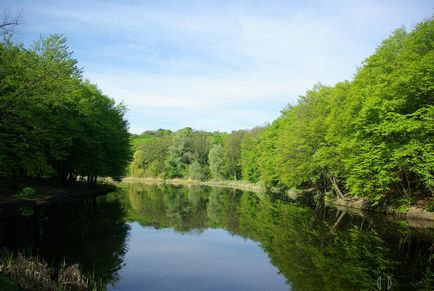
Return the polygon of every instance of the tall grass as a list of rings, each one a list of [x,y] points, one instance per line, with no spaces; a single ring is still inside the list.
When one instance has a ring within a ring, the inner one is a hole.
[[[84,276],[81,272],[78,264],[68,265],[64,262],[58,267],[50,267],[43,259],[38,256],[33,256],[29,254],[19,252],[15,255],[6,249],[0,250],[0,273],[14,281],[20,290],[88,290],[99,290],[103,289],[102,282],[98,280],[95,280],[94,276]]]

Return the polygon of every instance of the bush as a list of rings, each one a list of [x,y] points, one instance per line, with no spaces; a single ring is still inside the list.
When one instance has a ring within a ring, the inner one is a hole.
[[[15,195],[18,198],[35,198],[37,195],[37,193],[35,189],[31,187],[24,187],[20,192]]]
[[[189,167],[189,178],[193,180],[197,180],[200,181],[205,179],[205,176],[204,171],[201,165],[196,161],[194,161]]]
[[[430,212],[434,212],[434,201],[432,201],[427,205],[426,210]]]

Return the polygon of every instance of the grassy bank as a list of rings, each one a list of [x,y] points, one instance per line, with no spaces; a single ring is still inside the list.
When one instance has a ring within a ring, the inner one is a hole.
[[[122,180],[122,182],[127,183],[138,183],[154,185],[157,184],[182,185],[196,185],[217,187],[238,189],[248,191],[259,193],[264,193],[266,189],[261,183],[252,183],[244,181],[236,181],[232,180],[216,181],[212,180],[206,181],[202,181],[187,179],[172,179],[150,178],[127,177]]]
[[[92,277],[88,277],[83,275],[80,270],[78,264],[68,266],[65,264],[58,266],[49,266],[44,260],[37,256],[33,256],[20,253],[14,254],[5,249],[0,251],[0,290],[97,290],[102,286]]]

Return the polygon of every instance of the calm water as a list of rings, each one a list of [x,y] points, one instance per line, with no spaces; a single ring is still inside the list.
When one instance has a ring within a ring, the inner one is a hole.
[[[387,280],[392,290],[433,290],[434,278],[433,265],[434,229],[423,225],[410,225],[404,221],[390,221],[385,217],[364,217],[320,206],[309,208],[303,204],[252,193],[218,188],[151,186],[132,184],[115,193],[95,199],[78,200],[73,202],[0,213],[0,246],[13,250],[29,249],[43,257],[52,264],[57,264],[65,259],[67,263],[79,263],[84,272],[101,277],[108,290],[377,290],[387,290]]]

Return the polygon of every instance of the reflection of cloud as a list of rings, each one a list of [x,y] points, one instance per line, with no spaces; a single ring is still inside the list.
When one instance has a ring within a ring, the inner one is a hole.
[[[51,5],[42,5],[36,2],[21,2],[6,0],[10,7],[21,9],[26,18],[25,37],[34,39],[41,33],[62,32],[67,35],[71,47],[92,82],[96,82],[105,93],[125,102],[129,108],[131,116],[145,115],[145,110],[152,110],[153,120],[141,118],[131,120],[132,128],[158,128],[160,123],[175,130],[182,124],[196,124],[195,114],[182,114],[183,110],[206,110],[207,115],[199,114],[203,119],[201,123],[213,129],[232,129],[252,126],[275,118],[287,102],[294,103],[299,95],[316,83],[331,84],[346,79],[351,79],[361,61],[373,52],[380,41],[389,35],[392,30],[402,25],[410,27],[431,14],[431,1],[365,1],[357,3],[350,1],[274,1],[258,2],[254,5],[249,1],[211,1],[153,2],[83,1],[51,1]],[[246,115],[246,120],[227,117],[229,108],[234,115]],[[173,123],[161,119],[168,113]]]

